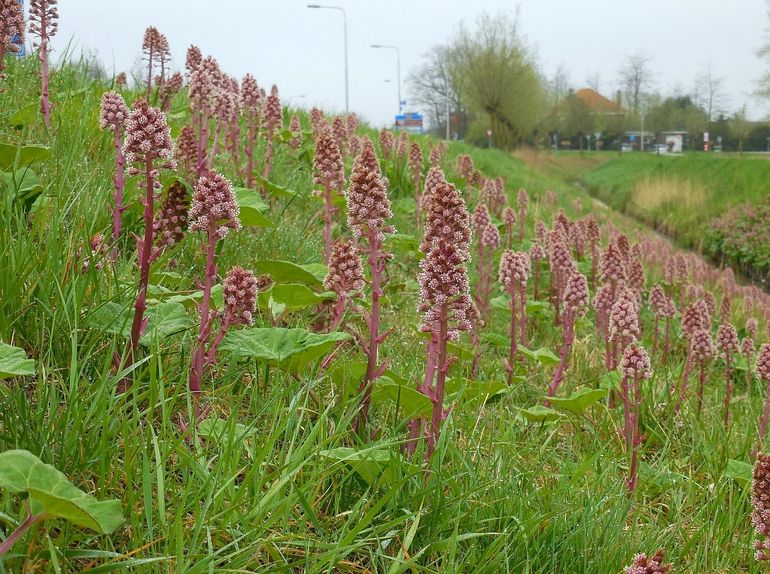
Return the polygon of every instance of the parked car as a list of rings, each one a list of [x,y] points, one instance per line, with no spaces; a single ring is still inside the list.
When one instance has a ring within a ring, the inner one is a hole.
[[[649,146],[648,150],[650,153],[663,154],[669,154],[668,147],[666,144],[653,144]]]
[[[621,152],[629,152],[633,151],[633,145],[629,143],[622,143],[621,146]]]

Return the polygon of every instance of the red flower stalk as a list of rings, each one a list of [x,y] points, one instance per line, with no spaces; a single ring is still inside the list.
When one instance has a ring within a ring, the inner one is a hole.
[[[469,249],[471,237],[470,216],[459,192],[454,186],[443,180],[436,184],[428,195],[425,231],[420,249],[428,255],[420,264],[422,271],[418,277],[421,288],[419,311],[424,314],[420,329],[432,335],[426,346],[427,358],[425,377],[418,390],[430,398],[433,404],[430,431],[427,436],[427,451],[426,458],[432,456],[440,431],[440,423],[444,416],[443,405],[446,378],[450,363],[447,351],[448,340],[457,338],[460,332],[470,329],[469,318],[473,313],[466,267],[470,257]],[[411,438],[417,439],[413,432]]]
[[[527,191],[521,187],[518,192],[518,204],[519,212],[518,216],[519,226],[519,241],[522,241],[524,236],[524,227],[526,219],[527,213],[527,209],[529,202],[529,197]]]
[[[492,184],[491,192],[488,197],[488,204],[493,213],[498,217],[501,217],[507,200],[505,189],[505,183],[502,177],[498,177],[493,180],[489,180]]]
[[[668,299],[662,286],[660,285],[655,285],[650,291],[648,298],[648,302],[652,310],[655,317],[653,332],[653,339],[652,354],[654,355],[656,352],[659,336],[659,322],[660,318],[665,318],[668,310]]]
[[[734,326],[730,324],[721,324],[717,329],[716,345],[720,355],[725,361],[725,369],[726,391],[724,401],[724,425],[726,429],[729,421],[729,414],[730,402],[733,390],[732,373],[732,356],[740,351],[738,336]]]
[[[611,288],[610,284],[604,284],[598,289],[594,298],[594,309],[596,313],[596,322],[597,332],[600,338],[606,342],[606,368],[611,370],[612,366],[610,358],[609,337],[609,318],[614,301],[612,297]]]
[[[706,376],[706,368],[708,361],[714,356],[714,347],[712,338],[710,332],[706,329],[697,329],[691,336],[689,348],[689,353],[692,362],[698,363],[699,368],[698,409],[698,413],[700,414],[702,407]],[[680,399],[680,404],[684,402],[686,390],[687,382],[688,381],[684,380],[681,388]]]
[[[456,160],[458,173],[465,181],[465,186],[467,187],[471,185],[473,179],[474,169],[473,159],[467,154],[459,154]]]
[[[314,140],[317,139],[326,126],[326,123],[324,114],[319,108],[313,107],[310,112],[310,116],[312,135]]]
[[[548,249],[548,230],[546,225],[544,221],[538,220],[535,224],[535,236],[537,241],[544,249]]]
[[[166,197],[154,219],[153,230],[156,246],[162,250],[172,247],[182,240],[188,225],[188,215],[190,204],[190,198],[186,186],[178,180],[172,184],[167,193]]]
[[[745,329],[748,336],[756,341],[757,332],[758,328],[758,322],[755,317],[751,317],[746,320]]]
[[[510,301],[511,321],[509,334],[510,338],[510,346],[508,358],[503,360],[504,367],[508,373],[508,385],[512,385],[513,370],[518,349],[517,341],[521,338],[524,345],[523,335],[526,329],[526,287],[530,271],[530,261],[527,253],[515,252],[507,249],[501,257],[499,267],[499,281],[502,289],[508,293],[511,299]],[[519,317],[519,330],[517,333],[517,313]]]
[[[533,243],[530,249],[529,254],[533,271],[533,300],[538,300],[538,291],[539,277],[541,265],[541,261],[546,260],[546,254],[542,247],[538,243]]]
[[[145,98],[149,100],[151,92],[154,72],[156,68],[160,67],[160,77],[162,83],[165,71],[165,67],[170,57],[170,51],[167,39],[156,28],[151,26],[145,30],[143,42],[142,46],[143,56],[147,63],[147,85],[145,94]]]
[[[338,240],[333,245],[327,273],[324,282],[326,289],[334,292],[337,296],[334,313],[329,331],[335,330],[342,320],[348,303],[360,293],[365,284],[363,270],[358,249],[352,242],[344,240]]]
[[[766,343],[761,346],[756,360],[755,369],[756,374],[760,381],[764,382],[766,386],[766,395],[762,419],[761,419],[758,442],[760,447],[765,438],[770,417],[770,343]]]
[[[729,293],[725,292],[721,300],[720,307],[720,312],[719,316],[721,321],[726,323],[730,321],[732,302]]]
[[[201,50],[195,45],[191,45],[187,50],[186,55],[185,67],[189,77],[201,66],[203,59]]]
[[[273,139],[276,131],[281,129],[282,119],[282,110],[277,87],[273,84],[270,95],[265,99],[264,116],[266,146],[263,170],[263,178],[269,180],[272,168],[273,146]]]
[[[204,64],[208,59],[192,73],[189,85],[188,94],[191,104],[192,124],[198,134],[196,172],[197,177],[204,175],[207,169],[207,162],[210,118],[213,112],[213,101],[215,90],[215,82],[213,74],[209,67]]]
[[[551,286],[552,302],[555,312],[555,320],[557,325],[561,321],[560,317],[561,305],[563,298],[563,294],[567,281],[572,274],[576,272],[575,264],[570,251],[563,239],[556,233],[552,233],[549,242],[550,251],[549,256],[549,263],[551,271]]]
[[[600,279],[602,283],[610,285],[610,291],[613,301],[617,294],[619,285],[626,280],[626,269],[621,252],[615,244],[610,243],[602,254],[600,261]]]
[[[359,123],[359,119],[357,114],[353,113],[349,113],[346,117],[346,123],[348,138],[349,148],[352,143],[352,140],[356,134],[358,127]]]
[[[381,129],[379,133],[379,141],[381,154],[384,160],[389,160],[393,152],[395,144],[394,135],[390,130],[386,129]]]
[[[253,188],[254,184],[254,155],[255,145],[259,129],[263,103],[259,87],[254,77],[250,74],[246,74],[242,80],[240,93],[241,99],[241,109],[245,112],[247,124],[246,153],[247,157],[246,180],[246,184],[248,188]]]
[[[165,115],[160,109],[149,106],[145,101],[140,99],[133,106],[125,122],[126,130],[123,153],[129,166],[128,175],[133,176],[141,174],[144,181],[138,186],[145,191],[142,200],[144,207],[144,238],[137,238],[138,264],[141,271],[129,346],[128,364],[133,363],[133,354],[136,350],[146,323],[144,315],[146,308],[146,298],[149,279],[150,264],[153,258],[154,230],[154,208],[156,197],[156,191],[161,185],[159,181],[160,169],[171,169],[175,168],[173,144]]]
[[[748,365],[752,364],[756,351],[755,342],[751,337],[747,336],[741,340],[741,353],[745,358]],[[750,369],[746,369],[745,375],[747,391],[747,396],[751,398],[752,392],[752,380],[753,378]]]
[[[189,212],[190,232],[199,231],[206,233],[206,264],[203,285],[203,300],[198,306],[201,317],[199,331],[193,355],[189,378],[189,389],[196,397],[201,391],[201,382],[205,369],[213,359],[214,352],[206,348],[217,313],[211,309],[211,293],[216,277],[217,271],[214,259],[216,243],[227,235],[230,229],[240,229],[239,208],[233,192],[231,182],[213,170],[208,176],[201,177],[195,185],[192,203]],[[229,326],[226,315],[220,331],[222,337]],[[256,296],[256,280],[252,274],[254,298]],[[218,334],[216,344],[222,338]],[[234,321],[233,316],[228,321]],[[250,285],[251,281],[245,280]]]
[[[349,141],[347,125],[346,121],[342,117],[338,116],[334,118],[332,125],[332,134],[336,143],[340,150],[340,152],[344,157],[348,150],[348,139]]]
[[[113,132],[113,140],[116,156],[116,171],[113,181],[115,189],[112,233],[111,243],[115,245],[119,238],[122,227],[122,215],[126,208],[123,204],[123,197],[125,186],[125,178],[124,171],[125,159],[122,148],[122,141],[126,123],[129,113],[128,109],[121,95],[115,92],[107,92],[102,95],[100,117],[100,129],[108,129]]]
[[[636,342],[626,347],[621,362],[621,392],[624,405],[625,436],[626,448],[630,458],[628,486],[629,496],[633,493],[637,485],[638,449],[640,444],[639,421],[639,415],[641,400],[640,383],[642,379],[649,379],[651,375],[649,356],[644,348]],[[633,390],[633,397],[630,396]]]
[[[439,167],[442,158],[441,153],[439,146],[435,145],[431,147],[429,154],[429,165],[432,167]]]
[[[422,185],[423,167],[424,159],[422,149],[418,142],[412,142],[409,153],[409,165],[412,177],[412,181],[414,188],[414,193],[416,209],[417,229],[422,229],[422,216],[421,209],[422,197],[421,199]]]
[[[640,258],[636,257],[631,257],[629,261],[628,270],[628,286],[641,295],[644,288],[645,282],[644,272]]]
[[[585,237],[583,228],[579,222],[577,223],[572,223],[569,227],[568,233],[569,243],[575,251],[577,259],[582,259],[585,246]]]
[[[229,123],[227,127],[228,135],[228,147],[234,164],[236,168],[240,168],[240,160],[239,156],[241,101],[239,81],[236,78],[231,76],[229,79],[229,90],[234,101],[231,110],[231,115]]]
[[[114,88],[119,90],[125,88],[127,82],[127,78],[125,72],[122,72],[115,76],[114,83]]]
[[[672,564],[664,564],[664,550],[660,548],[652,557],[648,557],[646,554],[642,553],[636,555],[631,566],[624,568],[624,574],[668,574],[672,568]]]
[[[31,0],[29,13],[30,25],[30,32],[39,37],[39,42],[33,45],[40,48],[41,76],[41,91],[40,108],[43,115],[46,127],[50,128],[50,111],[52,106],[49,101],[48,68],[49,39],[56,34],[58,24],[57,0]]]
[[[475,300],[482,318],[486,318],[488,311],[491,292],[491,280],[494,262],[494,251],[499,247],[500,239],[498,230],[491,222],[489,213],[485,204],[478,204],[472,216],[473,229],[476,236],[478,252],[477,267],[478,277],[477,292]]]
[[[639,339],[640,334],[638,301],[634,292],[625,287],[620,293],[612,306],[609,318],[609,339],[611,346],[608,368],[613,371],[616,367],[618,350],[622,356],[627,346],[632,342]]]
[[[14,37],[18,37],[21,43],[23,42],[25,29],[23,7],[18,0],[0,0],[0,80],[4,77],[3,71],[5,66],[3,65],[5,52],[16,53],[20,49],[18,44],[13,42]]]
[[[360,154],[361,148],[361,138],[357,135],[353,135],[350,137],[349,144],[350,156],[354,158]]]
[[[469,286],[466,268],[467,256],[467,245],[451,244],[442,239],[434,241],[425,259],[420,262],[421,272],[418,278],[421,288],[419,309],[423,314],[421,330],[431,332],[431,339],[427,346],[428,354],[425,379],[419,390],[431,400],[433,407],[427,439],[426,461],[432,456],[439,439],[442,421],[445,417],[443,405],[444,401],[446,376],[451,362],[447,350],[447,345],[450,340],[457,340],[460,332],[470,329],[469,314],[473,304],[468,294]]]
[[[401,160],[405,159],[407,157],[409,149],[409,134],[405,131],[400,131],[396,144],[395,154],[398,159]]]
[[[514,231],[516,220],[516,211],[510,207],[506,207],[503,212],[503,221],[506,228],[505,237],[506,248],[511,249],[513,241]],[[537,244],[533,244],[534,247]]]
[[[176,159],[181,170],[187,178],[191,178],[195,175],[197,166],[198,154],[198,143],[194,128],[188,125],[184,125],[181,129],[177,138],[176,147]]]
[[[331,257],[332,241],[332,219],[336,209],[333,204],[333,193],[342,193],[345,182],[344,166],[340,150],[332,136],[328,131],[324,131],[317,139],[313,166],[314,172],[313,182],[322,187],[325,207],[324,232],[324,262],[328,265]]]
[[[347,195],[348,215],[348,222],[357,241],[366,245],[367,256],[371,277],[371,300],[370,311],[366,318],[369,334],[368,344],[365,350],[367,357],[367,371],[358,391],[363,393],[355,427],[357,432],[364,434],[368,417],[374,383],[386,367],[387,363],[378,366],[378,346],[387,338],[387,333],[380,333],[380,300],[383,294],[382,285],[385,264],[389,256],[384,250],[385,233],[390,232],[392,228],[385,221],[393,217],[387,192],[387,179],[382,176],[372,142],[367,137],[363,144],[363,150],[354,163]],[[318,146],[326,139],[325,146],[336,148],[336,144],[327,133],[319,137]],[[341,157],[338,164],[341,171]]]
[[[215,92],[213,114],[216,121],[216,129],[214,135],[214,139],[211,153],[208,157],[207,169],[211,170],[214,159],[218,154],[223,141],[226,141],[226,130],[231,123],[233,115],[237,115],[238,109],[238,102],[234,93],[228,88],[223,88],[219,87]]]
[[[172,98],[176,93],[180,92],[183,86],[183,77],[180,72],[176,72],[165,82],[159,87],[159,94],[161,103],[160,106],[162,110],[167,112],[170,108]]]
[[[752,500],[753,510],[751,516],[752,523],[760,539],[754,542],[755,556],[756,561],[770,561],[770,455],[759,452],[753,470],[752,493]]]
[[[558,367],[554,372],[547,394],[550,397],[555,396],[563,379],[571,347],[574,341],[574,331],[576,319],[584,314],[590,301],[587,279],[583,274],[575,273],[568,279],[564,294],[562,330],[563,339]]]
[[[295,114],[293,114],[290,119],[289,130],[291,133],[291,138],[289,144],[292,150],[296,151],[302,143],[302,131],[300,122],[299,117]]]

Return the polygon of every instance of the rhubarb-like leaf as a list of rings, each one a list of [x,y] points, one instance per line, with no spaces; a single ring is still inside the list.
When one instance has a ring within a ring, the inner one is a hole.
[[[254,269],[259,272],[267,274],[277,283],[300,283],[312,287],[321,287],[323,279],[326,273],[326,265],[321,269],[318,264],[300,265],[288,261],[272,260],[262,260],[254,262]]]
[[[25,494],[29,496],[33,515],[42,513],[51,518],[63,518],[75,524],[102,533],[110,533],[117,529],[124,521],[119,500],[99,501],[76,487],[68,480],[66,476],[54,467],[44,463],[36,456],[26,450],[11,450],[0,454],[0,487],[16,494]]]
[[[554,397],[549,399],[551,403],[555,408],[565,410],[578,415],[582,414],[590,406],[607,397],[608,391],[605,389],[595,389],[585,388],[573,392],[569,397],[563,398]]]
[[[34,360],[28,359],[24,350],[20,348],[0,342],[0,380],[6,379],[18,376],[30,376],[35,374],[35,364]]]

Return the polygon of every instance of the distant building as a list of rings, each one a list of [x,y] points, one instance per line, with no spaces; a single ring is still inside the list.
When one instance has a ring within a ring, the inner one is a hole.
[[[611,100],[603,96],[596,91],[590,88],[583,88],[575,92],[575,98],[586,104],[592,114],[603,115],[625,115],[626,111],[619,103]]]
[[[683,152],[685,139],[687,135],[687,131],[665,131],[660,133],[662,135],[669,152],[674,153],[679,153]]]

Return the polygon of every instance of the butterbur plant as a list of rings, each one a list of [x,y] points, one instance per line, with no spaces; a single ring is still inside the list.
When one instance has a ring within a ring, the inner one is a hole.
[[[538,243],[533,243],[531,247],[530,246],[529,256],[531,263],[533,274],[533,300],[538,300],[539,292],[539,279],[541,267],[541,262],[547,259],[545,251]]]
[[[519,226],[519,241],[522,241],[524,236],[524,228],[526,220],[528,204],[529,204],[529,195],[525,189],[521,188],[518,192],[518,204],[519,212],[518,216]]]
[[[264,179],[269,180],[272,168],[274,137],[277,131],[281,129],[282,119],[282,109],[277,87],[274,84],[271,89],[270,95],[266,97],[264,108],[264,120],[266,145],[262,175]]]
[[[313,165],[313,182],[321,188],[320,192],[324,201],[324,262],[328,265],[330,260],[332,247],[332,234],[333,216],[336,210],[333,201],[333,194],[341,194],[344,187],[345,181],[344,167],[341,152],[329,130],[324,130],[316,140],[315,153]],[[364,185],[365,175],[361,171],[360,176]],[[376,175],[371,176],[376,179]]]
[[[160,68],[160,83],[164,81],[165,67],[170,57],[170,51],[168,42],[164,35],[159,32],[157,28],[150,26],[145,31],[142,47],[143,56],[147,64],[147,74],[145,98],[149,100],[152,88],[153,75],[156,68]]]
[[[369,313],[365,315],[369,333],[365,349],[367,357],[367,369],[359,390],[362,396],[359,410],[354,429],[364,436],[366,427],[374,383],[386,367],[387,363],[379,364],[379,346],[386,338],[388,333],[380,333],[380,300],[383,294],[384,267],[389,256],[384,249],[385,233],[391,232],[392,228],[385,222],[393,216],[387,192],[387,179],[383,177],[371,140],[365,139],[361,153],[355,161],[352,171],[347,195],[348,215],[348,223],[357,242],[366,253],[370,274],[371,305]],[[325,146],[337,147],[330,135],[326,134],[319,137],[319,143],[326,137]],[[342,170],[340,157],[338,170]],[[337,149],[335,158],[339,158],[339,153]]]
[[[290,119],[289,130],[291,134],[291,138],[289,142],[290,147],[295,151],[299,148],[302,143],[302,133],[301,126],[299,118],[296,114],[293,114]]]
[[[607,358],[607,368],[613,371],[616,367],[618,354],[623,355],[628,345],[639,338],[641,333],[639,323],[639,310],[636,296],[632,290],[624,288],[612,306],[609,317],[609,328],[610,354]]]
[[[526,333],[526,286],[530,271],[530,259],[526,253],[516,252],[507,249],[502,255],[499,266],[499,281],[502,289],[506,291],[511,298],[510,304],[511,320],[509,332],[510,338],[509,354],[507,360],[502,361],[508,374],[508,385],[512,385],[515,360],[518,349],[518,340],[521,333]],[[524,330],[520,330],[523,325]]]
[[[621,392],[624,408],[624,422],[626,450],[630,458],[628,483],[627,484],[629,495],[633,493],[637,485],[638,451],[640,443],[639,422],[639,416],[641,400],[641,391],[640,384],[642,380],[651,378],[650,359],[645,349],[637,343],[633,343],[626,347],[621,360]]]
[[[516,218],[516,211],[510,207],[506,207],[503,212],[503,222],[505,226],[505,245],[506,249],[511,249],[512,247],[515,230]]]
[[[324,285],[327,290],[332,291],[336,294],[336,302],[329,330],[333,331],[341,323],[349,302],[360,294],[365,284],[363,269],[358,250],[350,241],[338,240],[333,244],[327,273],[324,280]]]
[[[765,384],[765,399],[763,413],[760,423],[758,443],[761,446],[766,436],[768,424],[770,417],[770,343],[766,343],[761,346],[756,360],[755,369],[756,374],[760,381]]]
[[[562,344],[558,366],[554,372],[548,391],[548,396],[555,396],[559,386],[562,381],[572,345],[574,341],[574,334],[576,319],[583,315],[588,307],[590,300],[587,280],[584,274],[576,273],[569,278],[564,292],[562,330]]]
[[[125,184],[125,159],[122,148],[122,143],[126,121],[129,115],[129,111],[121,95],[113,91],[103,93],[101,101],[100,120],[100,128],[109,130],[113,132],[113,141],[116,157],[116,169],[113,181],[115,192],[112,214],[112,245],[117,244],[122,228],[122,215],[126,208],[123,203]]]
[[[722,324],[718,327],[716,339],[716,345],[720,355],[725,360],[725,380],[724,415],[723,420],[725,428],[728,428],[730,404],[733,388],[733,360],[735,356],[740,350],[738,336],[734,327],[730,324]]]
[[[175,181],[170,187],[153,222],[153,231],[155,239],[156,248],[153,253],[154,258],[157,252],[167,248],[171,248],[182,240],[188,225],[188,215],[190,204],[190,199],[186,186],[179,181]]]
[[[255,147],[260,125],[263,102],[258,84],[255,78],[250,74],[246,74],[242,80],[240,92],[242,113],[246,115],[247,132],[245,153],[247,157],[246,176],[246,186],[253,189],[254,183],[254,159]]]
[[[664,562],[664,550],[660,549],[652,556],[648,556],[644,553],[640,553],[635,556],[633,562],[630,566],[624,568],[624,574],[668,574],[672,570],[672,565]]]
[[[423,167],[424,159],[422,149],[418,142],[412,142],[409,154],[409,165],[411,172],[414,191],[416,210],[417,230],[421,229],[422,225],[422,216],[421,209],[422,197],[421,199],[422,185]]]
[[[126,121],[126,132],[123,150],[126,160],[129,165],[128,175],[142,177],[138,187],[143,191],[142,202],[144,206],[143,218],[144,222],[144,238],[137,238],[138,263],[140,270],[139,284],[130,336],[128,364],[133,363],[133,357],[146,324],[145,318],[147,289],[153,252],[156,191],[162,186],[159,181],[160,169],[171,169],[175,168],[173,144],[165,115],[160,109],[149,106],[146,101],[140,99],[133,106]]]
[[[3,76],[5,51],[16,53],[19,49],[18,44],[13,43],[14,37],[18,37],[23,42],[25,27],[24,20],[23,5],[17,0],[0,0],[0,80]]]
[[[49,75],[48,71],[49,61],[49,50],[50,38],[56,34],[58,23],[57,0],[31,0],[29,13],[30,25],[30,32],[39,37],[39,42],[34,45],[39,48],[39,56],[41,64],[41,89],[40,110],[43,115],[46,127],[50,127],[50,111],[52,106],[49,101]]]
[[[431,334],[427,347],[427,360],[425,378],[419,390],[431,400],[433,406],[431,418],[426,438],[426,460],[432,456],[440,435],[441,423],[445,415],[443,406],[446,380],[450,364],[447,348],[449,340],[456,340],[461,332],[470,329],[469,314],[472,304],[469,294],[469,283],[466,266],[470,256],[470,217],[458,190],[452,185],[444,181],[432,189],[422,248],[428,254],[420,263],[421,271],[418,278],[420,286],[420,299],[419,310],[422,314],[421,330]],[[411,438],[416,439],[414,425]]]
[[[217,172],[213,172],[209,175],[201,177],[196,184],[189,213],[190,225],[189,232],[202,231],[206,234],[205,251],[206,264],[203,285],[203,298],[198,307],[201,319],[189,376],[189,389],[196,396],[201,392],[201,380],[206,368],[210,363],[221,338],[218,334],[212,346],[208,346],[214,320],[217,318],[217,313],[212,311],[211,292],[216,280],[215,248],[216,242],[224,238],[230,230],[240,228],[239,208],[234,195],[231,183]],[[238,291],[245,291],[251,299],[256,297],[257,284],[253,274],[245,274],[237,267],[238,273],[232,277],[231,285]],[[235,295],[231,306],[227,301],[228,289],[224,289],[227,310],[219,332],[223,336],[228,327],[228,312],[239,310],[242,317],[242,298]]]
[[[471,219],[476,238],[478,254],[477,263],[478,280],[475,299],[482,318],[487,318],[491,289],[491,285],[494,262],[494,251],[499,247],[500,239],[498,230],[491,222],[490,216],[486,205],[479,203],[475,209]]]
[[[751,519],[755,529],[760,538],[754,542],[755,556],[756,561],[770,561],[770,454],[758,453],[753,470],[752,493],[751,501],[753,508]]]
[[[706,372],[707,366],[714,354],[714,347],[711,333],[706,329],[697,329],[690,340],[690,353],[693,360],[699,368],[699,383],[697,396],[698,400],[698,413],[700,414],[702,408],[706,377]],[[682,385],[683,393],[680,397],[680,402],[683,402],[685,398],[684,393],[686,389],[686,380]]]

